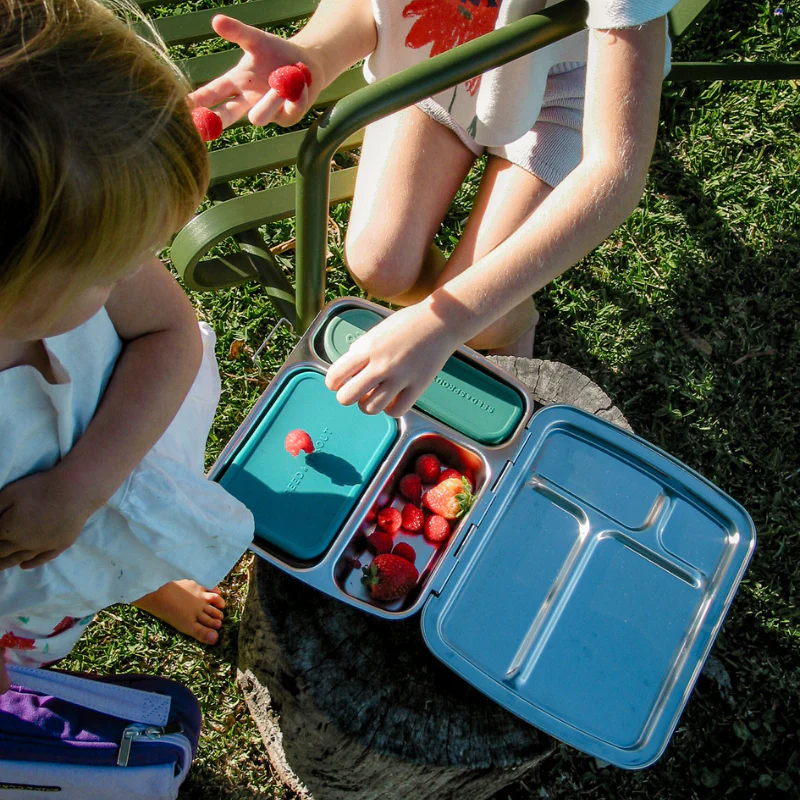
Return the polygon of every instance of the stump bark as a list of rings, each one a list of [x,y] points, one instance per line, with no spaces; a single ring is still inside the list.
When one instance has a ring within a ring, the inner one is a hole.
[[[239,682],[263,739],[277,777],[302,800],[485,800],[523,777],[553,751],[554,740],[502,709],[441,664],[427,649],[421,635],[419,615],[403,621],[380,620],[318,592],[256,558],[239,632]],[[537,405],[570,403],[630,430],[628,423],[601,389],[580,373],[561,363],[495,356],[491,360],[529,386]]]

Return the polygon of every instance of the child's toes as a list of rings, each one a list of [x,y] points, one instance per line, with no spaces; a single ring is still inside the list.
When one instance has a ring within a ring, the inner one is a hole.
[[[199,622],[193,624],[190,635],[198,641],[207,644],[212,645],[216,644],[219,638],[218,632],[212,628],[205,625],[198,621]]]
[[[224,618],[224,614],[221,609],[211,605],[206,604],[203,609],[203,611],[206,615],[215,619],[221,620]]]
[[[222,617],[216,618],[202,611],[197,614],[197,622],[205,627],[217,630],[222,627]]]
[[[220,595],[219,587],[215,587],[211,590],[203,589],[203,598],[207,603],[220,609],[224,609],[226,604],[224,598]]]

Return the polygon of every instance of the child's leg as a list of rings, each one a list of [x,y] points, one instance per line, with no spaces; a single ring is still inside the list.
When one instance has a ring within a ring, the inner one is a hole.
[[[132,604],[167,623],[181,632],[188,635],[205,644],[215,644],[219,637],[218,631],[222,626],[224,600],[219,593],[218,586],[209,591],[192,580],[181,580],[167,583],[159,589],[141,598]]]
[[[432,247],[433,238],[476,157],[453,132],[413,106],[368,126],[362,148],[352,209],[348,226],[345,250],[348,266],[356,282],[371,295],[403,305],[420,300],[430,292],[445,262]]]
[[[437,281],[437,285],[443,284],[464,271],[499,245],[530,217],[553,188],[530,172],[501,158],[490,156],[464,232]],[[488,349],[505,354],[531,356],[535,326],[539,319],[532,298],[525,301],[477,335],[467,344],[477,349]]]

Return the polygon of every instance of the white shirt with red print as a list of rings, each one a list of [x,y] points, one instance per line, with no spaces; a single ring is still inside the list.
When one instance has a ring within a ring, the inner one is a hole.
[[[378,35],[377,47],[367,60],[363,71],[369,83],[385,77],[557,3],[562,0],[372,0]],[[434,96],[433,100],[446,110],[480,145],[497,146],[514,141],[531,129],[539,114],[548,73],[568,71],[587,62],[588,32],[583,31]],[[678,0],[589,0],[588,27],[595,29],[611,29],[638,26],[665,15]],[[664,75],[669,71],[670,49],[668,38]]]

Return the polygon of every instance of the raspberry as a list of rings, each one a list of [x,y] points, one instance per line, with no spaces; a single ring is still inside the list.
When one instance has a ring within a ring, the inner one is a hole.
[[[413,547],[409,544],[405,542],[399,542],[391,552],[394,555],[404,558],[414,564],[416,559],[416,554]]]
[[[393,543],[391,535],[383,531],[377,530],[367,538],[367,548],[373,553],[377,555],[389,553],[392,551]]]
[[[270,75],[268,79],[268,84],[281,98],[294,102],[300,99],[306,84],[306,78],[302,69],[295,65],[287,65],[275,69]]]
[[[203,141],[207,142],[219,138],[223,130],[223,126],[221,118],[213,111],[205,107],[196,107],[191,112],[192,119]]]
[[[304,79],[307,86],[312,86],[312,74],[309,68],[305,63],[301,62],[296,62],[295,66],[303,73]]]
[[[422,530],[424,524],[425,518],[423,511],[412,503],[409,503],[404,506],[401,516],[402,522],[402,527],[407,530],[413,532],[417,532]]]
[[[448,521],[443,517],[434,513],[426,519],[424,527],[424,534],[426,539],[433,543],[437,544],[446,541],[450,534],[450,527]]]
[[[402,519],[400,511],[396,508],[390,506],[381,510],[378,514],[377,519],[377,523],[378,527],[390,534],[395,533],[400,528]]]
[[[423,483],[435,483],[439,477],[441,466],[437,457],[432,454],[423,454],[416,460],[415,467],[416,474],[419,475]]]
[[[299,453],[302,450],[309,454],[314,451],[314,445],[308,433],[301,429],[297,429],[288,433],[285,440],[285,449],[292,455],[296,457]]]
[[[400,480],[399,487],[400,493],[408,500],[418,506],[420,505],[422,493],[422,489],[420,477],[416,474],[412,473],[406,475]]]

